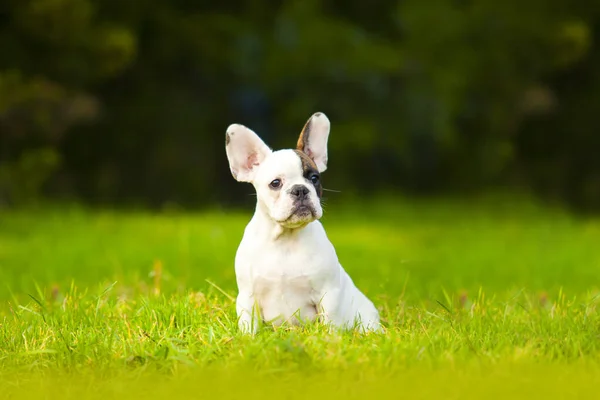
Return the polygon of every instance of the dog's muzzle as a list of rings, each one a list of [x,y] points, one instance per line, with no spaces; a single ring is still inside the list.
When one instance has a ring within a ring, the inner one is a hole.
[[[292,215],[295,216],[302,218],[310,217],[314,217],[316,213],[316,211],[312,205],[307,201],[305,201],[298,204],[295,204],[293,209],[292,211]]]

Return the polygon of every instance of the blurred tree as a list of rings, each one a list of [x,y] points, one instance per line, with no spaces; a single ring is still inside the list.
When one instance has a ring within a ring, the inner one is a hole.
[[[190,204],[251,201],[249,187],[235,184],[229,174],[223,146],[224,129],[232,122],[244,123],[256,130],[273,147],[292,146],[307,116],[320,109],[332,119],[331,162],[325,181],[328,186],[371,193],[388,189],[410,190],[419,193],[481,189],[491,185],[519,184],[535,188],[541,195],[562,198],[582,207],[600,205],[600,162],[591,149],[597,141],[594,110],[600,106],[596,90],[600,74],[599,46],[600,4],[590,1],[545,0],[518,1],[377,0],[373,2],[329,0],[195,2],[187,0],[128,2],[113,0],[4,0],[0,6],[0,46],[9,57],[0,58],[0,171],[0,190],[18,198],[35,197],[47,176],[53,176],[45,192],[52,195],[72,194],[90,201],[162,203],[168,201]],[[47,169],[38,175],[25,173],[34,157],[41,157],[36,169]],[[29,195],[16,195],[21,180]],[[48,149],[56,161],[48,163]]]
[[[29,201],[37,197],[45,180],[58,167],[61,155],[56,148],[66,133],[75,125],[96,120],[99,112],[98,100],[90,90],[94,85],[120,73],[135,56],[135,37],[125,28],[97,19],[92,2],[87,0],[33,0],[27,1],[9,0],[3,2],[0,14],[0,43],[4,56],[0,62],[0,193],[4,192],[4,197],[17,202]]]

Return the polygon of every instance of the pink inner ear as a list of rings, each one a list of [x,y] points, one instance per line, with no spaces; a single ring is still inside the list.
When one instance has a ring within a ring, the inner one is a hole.
[[[247,159],[246,168],[249,170],[253,169],[253,167],[259,165],[258,159],[256,153],[251,153],[248,157]]]

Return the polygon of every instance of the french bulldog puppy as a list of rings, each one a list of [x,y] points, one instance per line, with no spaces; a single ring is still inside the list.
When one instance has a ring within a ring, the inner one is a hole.
[[[246,227],[235,258],[235,272],[239,292],[236,301],[239,329],[245,333],[256,333],[260,323],[279,325],[284,323],[294,325],[318,319],[332,327],[344,329],[358,329],[363,332],[382,330],[377,309],[373,304],[355,285],[338,260],[335,250],[319,220],[324,215],[320,201],[322,194],[321,173],[327,169],[327,143],[330,130],[330,120],[322,113],[315,113],[306,123],[301,133],[295,149],[272,150],[251,130],[243,125],[232,124],[226,130],[226,152],[232,175],[237,181],[251,183],[256,191],[257,203],[254,215]]]

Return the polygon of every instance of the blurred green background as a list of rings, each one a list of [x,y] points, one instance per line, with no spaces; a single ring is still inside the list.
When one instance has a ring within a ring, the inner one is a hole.
[[[506,1],[430,0],[326,1],[304,0],[280,1],[235,0],[226,1],[0,0],[0,203],[9,207],[45,198],[76,200],[92,204],[162,206],[175,203],[187,207],[251,204],[250,187],[236,183],[229,174],[224,148],[224,131],[231,122],[247,124],[275,148],[292,146],[306,119],[315,111],[325,112],[332,122],[329,169],[324,178],[327,187],[342,190],[344,196],[397,192],[434,196],[502,189],[523,191],[584,211],[600,208],[600,135],[596,129],[600,98],[600,2],[555,0]]]

